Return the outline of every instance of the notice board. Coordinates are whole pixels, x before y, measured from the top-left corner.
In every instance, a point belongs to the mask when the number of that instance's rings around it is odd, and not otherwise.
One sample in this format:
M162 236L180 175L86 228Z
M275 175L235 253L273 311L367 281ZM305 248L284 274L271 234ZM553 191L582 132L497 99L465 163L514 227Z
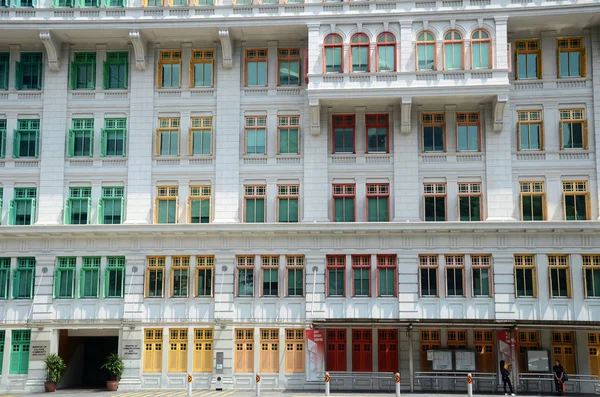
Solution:
M440 350L433 350L433 356L432 369L435 371L448 371L453 370L452 355L452 351Z
M544 350L527 350L527 366L529 372L550 372L549 361L549 356L548 351Z
M455 359L455 371L476 371L476 357L474 351L464 351L455 351L454 355Z

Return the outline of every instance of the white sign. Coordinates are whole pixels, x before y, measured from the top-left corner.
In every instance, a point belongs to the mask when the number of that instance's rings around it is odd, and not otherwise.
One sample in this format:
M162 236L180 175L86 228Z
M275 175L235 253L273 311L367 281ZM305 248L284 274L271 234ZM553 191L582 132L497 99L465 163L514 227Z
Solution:
M128 360L137 359L141 359L141 354L142 342L138 340L123 340L122 345L122 355L123 359Z
M30 361L43 361L50 352L50 341L30 341Z
M452 351L435 350L433 353L433 358L432 369L435 371L445 371L452 370Z
M433 352L435 351L432 350L427 350L427 361L433 361L434 356Z
M455 351L455 371L476 371L475 352L471 351Z

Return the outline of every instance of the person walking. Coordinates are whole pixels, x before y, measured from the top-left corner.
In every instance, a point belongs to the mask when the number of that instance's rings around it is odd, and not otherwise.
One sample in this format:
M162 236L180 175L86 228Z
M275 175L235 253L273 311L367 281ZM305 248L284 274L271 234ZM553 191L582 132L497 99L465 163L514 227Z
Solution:
M560 395L561 395L564 390L564 378L565 376L564 369L561 364L559 360L556 360L553 368L553 372L556 392Z
M511 369L512 371L512 366L510 363L506 365L504 360L500 360L500 371L502 379L504 392L507 397L508 393L507 390L507 386L508 384L510 390L511 396L515 396L515 395L512 384L510 379Z

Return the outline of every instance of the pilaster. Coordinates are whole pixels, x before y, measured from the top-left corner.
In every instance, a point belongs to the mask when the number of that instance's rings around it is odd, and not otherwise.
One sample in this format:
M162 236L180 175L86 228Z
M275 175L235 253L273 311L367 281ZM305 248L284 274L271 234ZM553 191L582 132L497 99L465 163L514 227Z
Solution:
M495 17L496 28L495 47L496 52L495 63L493 61L492 63L496 68L501 69L508 69L508 41L507 33L508 35L507 25L508 17L503 16L499 17Z
M402 72L415 71L415 60L414 55L412 49L413 49L414 41L412 30L412 20L400 20L399 57L400 62L399 63L398 71Z
M393 186L394 192L393 196L394 202L394 216L393 221L398 222L420 221L420 202L421 188L419 182L418 168L419 160L418 125L417 121L418 117L418 110L413 105L412 112L408 112L409 116L412 120L410 124L410 132L407 134L401 134L401 123L397 122L393 122L393 157L394 181ZM410 104L410 98L402 98L403 104L408 101ZM400 109L397 107L394 114L400 114Z

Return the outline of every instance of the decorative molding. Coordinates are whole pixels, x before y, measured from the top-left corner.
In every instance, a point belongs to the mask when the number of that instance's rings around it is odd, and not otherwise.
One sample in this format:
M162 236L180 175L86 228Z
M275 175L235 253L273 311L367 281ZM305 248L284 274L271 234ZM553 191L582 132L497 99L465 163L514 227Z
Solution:
M145 45L142 39L141 34L139 30L129 30L129 37L132 43L134 49L136 64L136 69L140 71L146 70L147 64L146 66L145 51Z
M493 132L498 133L502 131L504 123L504 115L505 109L508 99L508 95L497 95L493 102L494 116L494 121Z
M226 69L232 69L233 65L232 52L232 42L229 30L229 28L220 28L218 33L221 42L223 61L223 67Z
M388 21L384 21L383 24L384 33L385 31L386 33L389 29L389 23Z
M335 23L331 23L330 26L330 33L335 33L336 25Z
M412 97L403 97L401 105L401 128L400 130L401 134L407 135L411 133L411 113Z
M39 37L43 44L46 50L47 54L48 61L48 65L51 71L56 72L60 71L60 66L58 52L58 43L54 40L50 31L42 31L39 33Z
M358 22L357 25L357 32L362 33L362 27L363 23L362 22Z
M421 23L423 23L423 30L427 30L428 28L428 20L425 20Z
M318 99L310 99L309 102L310 109L311 129L311 133L314 137L320 135L320 108Z
M456 26L456 21L457 20L454 19L450 20L450 26L452 30L454 30Z
M478 18L477 20L479 30L480 29L484 28L483 27L483 18Z

